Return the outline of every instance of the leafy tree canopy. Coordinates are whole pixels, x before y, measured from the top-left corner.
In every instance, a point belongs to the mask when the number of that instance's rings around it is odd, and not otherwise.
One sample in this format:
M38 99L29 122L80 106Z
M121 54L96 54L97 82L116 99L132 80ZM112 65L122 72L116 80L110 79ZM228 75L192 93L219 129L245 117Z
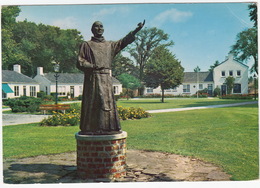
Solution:
M114 59L112 63L112 73L113 77L114 77L118 78L120 74L126 73L131 75L137 78L138 76L138 69L134 64L132 60L127 57L125 57L121 54L123 53L119 53Z
M141 81L143 80L144 70L147 62L153 53L153 50L157 47L161 46L166 47L174 45L173 41L168 41L169 39L169 35L165 33L164 32L164 31L155 27L152 28L145 28L137 33L136 38L136 40L128 47L128 51L130 54L135 60L135 61L139 68L139 78Z
M258 48L257 43L258 45L257 33L257 29L255 28L250 28L238 33L236 43L231 47L232 49L231 51L234 55L239 61L247 63L248 60L252 57L254 61L254 64L251 69L251 72L255 72L258 73Z
M174 88L180 85L182 82L184 74L184 69L181 65L181 62L176 59L175 55L174 55L164 46L160 46L155 49L148 63L147 64L145 74L146 72L145 78L145 82L147 87L158 88L156 87L161 86L162 92L162 102L164 102L164 90L167 89Z

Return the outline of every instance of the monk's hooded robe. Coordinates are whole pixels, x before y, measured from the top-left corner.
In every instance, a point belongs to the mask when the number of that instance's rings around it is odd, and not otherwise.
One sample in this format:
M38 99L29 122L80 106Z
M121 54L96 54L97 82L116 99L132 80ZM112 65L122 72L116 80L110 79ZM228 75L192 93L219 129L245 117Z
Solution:
M84 71L84 86L82 98L82 103L80 125L80 134L86 135L89 134L113 134L121 132L121 128L118 114L115 101L112 82L111 71L112 62L114 57L124 48L135 40L134 36L131 31L129 34L122 39L118 41L106 41L103 37L99 38L93 37L90 41L86 41L81 44L79 52L77 64L77 68Z

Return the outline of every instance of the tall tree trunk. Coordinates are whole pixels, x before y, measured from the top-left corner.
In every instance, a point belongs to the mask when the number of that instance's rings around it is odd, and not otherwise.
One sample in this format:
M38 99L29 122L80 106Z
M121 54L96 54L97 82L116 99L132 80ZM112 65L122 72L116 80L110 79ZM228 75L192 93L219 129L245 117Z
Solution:
M164 102L164 89L162 88L161 87L162 91L162 99L161 100L163 104Z

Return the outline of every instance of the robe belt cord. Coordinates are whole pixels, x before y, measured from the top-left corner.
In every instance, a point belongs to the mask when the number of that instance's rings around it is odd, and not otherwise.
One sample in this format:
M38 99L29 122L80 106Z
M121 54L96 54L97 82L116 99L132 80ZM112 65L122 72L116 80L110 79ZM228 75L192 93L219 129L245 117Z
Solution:
M103 69L99 70L93 70L93 73L96 74L110 74L110 69Z

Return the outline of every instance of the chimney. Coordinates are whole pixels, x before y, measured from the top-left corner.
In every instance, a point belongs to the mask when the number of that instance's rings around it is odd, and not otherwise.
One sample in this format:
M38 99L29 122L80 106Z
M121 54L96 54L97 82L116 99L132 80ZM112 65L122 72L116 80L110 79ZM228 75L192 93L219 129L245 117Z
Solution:
M43 71L43 67L37 67L37 75L44 75Z
M21 66L19 64L15 64L14 66L13 64L13 70L16 72L21 73Z
M229 53L228 55L228 59L229 59L233 60L234 58L234 54L233 53Z

